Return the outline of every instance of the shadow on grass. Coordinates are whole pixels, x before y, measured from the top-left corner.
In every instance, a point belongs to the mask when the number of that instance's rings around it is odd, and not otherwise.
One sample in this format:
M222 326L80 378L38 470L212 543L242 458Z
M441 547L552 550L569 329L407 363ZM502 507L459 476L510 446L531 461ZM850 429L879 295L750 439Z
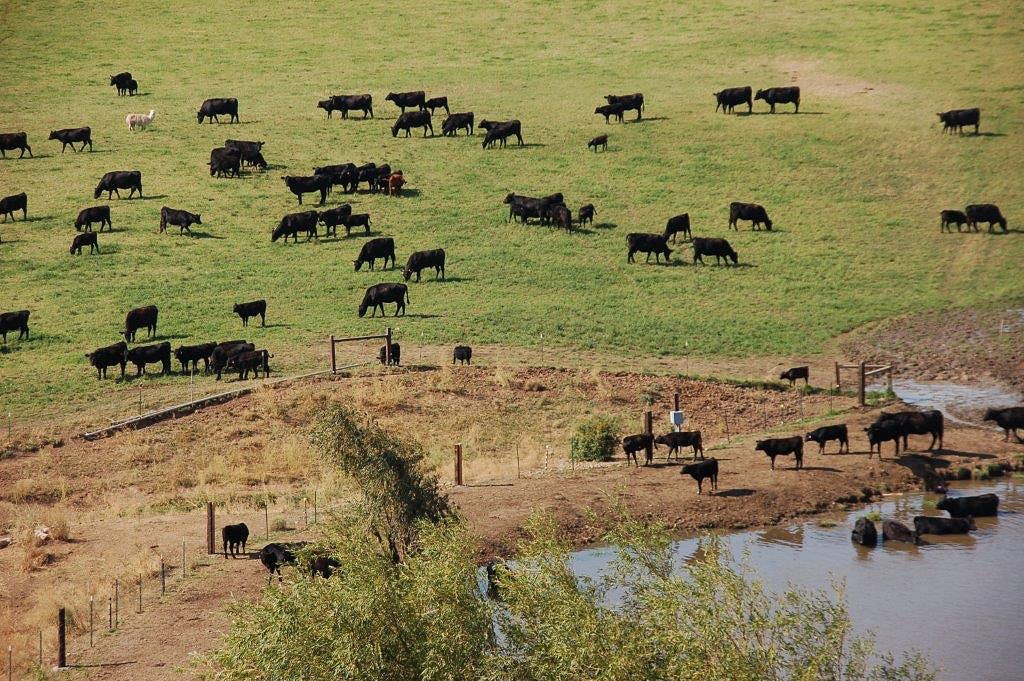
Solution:
M608 222L600 222L596 223L593 223L592 226L595 229L613 229L617 228L617 224Z
M150 195L139 197L134 197L130 200L137 200L150 201L164 199L169 195L163 194L158 195ZM129 200L126 196L124 200Z
M43 215L34 215L16 221L19 222L30 223L34 222L43 221L51 218L51 216ZM5 223L0 223L1 224L14 224L10 222Z
M418 313L416 314L411 314L401 315L404 317L414 318L421 319L429 319L438 318L443 315L432 314Z
M661 121L672 120L666 116L658 116L656 117L650 117L638 119L625 120L623 124L640 124L648 122L657 122Z
M228 238L223 236L214 235L208 232L202 231L193 231L184 235L186 236L190 236L197 239L209 239L220 240Z

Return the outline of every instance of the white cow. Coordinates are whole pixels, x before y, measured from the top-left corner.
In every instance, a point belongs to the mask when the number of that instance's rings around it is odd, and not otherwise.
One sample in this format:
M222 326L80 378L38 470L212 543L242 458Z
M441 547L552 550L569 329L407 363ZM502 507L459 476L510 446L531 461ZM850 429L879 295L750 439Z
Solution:
M149 114L131 114L127 115L125 121L129 130L144 129L152 122L155 117L155 110L150 110Z

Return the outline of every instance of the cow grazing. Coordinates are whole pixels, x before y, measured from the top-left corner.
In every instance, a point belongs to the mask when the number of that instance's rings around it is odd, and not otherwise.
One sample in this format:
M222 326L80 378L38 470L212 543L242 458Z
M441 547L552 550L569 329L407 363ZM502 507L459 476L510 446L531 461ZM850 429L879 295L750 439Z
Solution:
M877 422L894 421L902 434L904 450L908 447L908 435L913 434L919 435L926 434L932 435L932 440L927 450L933 450L937 442L940 450L943 446L944 420L942 413L937 410L929 410L924 412L910 411L899 412L890 414L883 411L879 416Z
M233 362L235 357L244 352L250 352L255 350L254 344L241 340L236 340L219 343L210 356L210 368L216 375L216 380L221 380L222 372L228 368Z
M716 112L721 108L724 113L732 113L736 105L746 103L748 107L748 113L752 111L752 88L749 86L741 87L727 88L713 94L716 98Z
M108 228L108 230L112 228L109 206L104 205L102 206L96 206L83 209L79 212L74 224L76 231L92 231L92 224L98 222L100 232L105 224Z
M121 370L121 379L125 376L127 345L124 341L112 345L100 348L90 353L86 353L85 357L89 360L90 364L97 369L97 379L106 378L107 370L110 367L119 365Z
M296 552L307 546L308 542L276 542L265 545L259 552L260 561L268 571L268 586L272 580L272 576L276 573L282 582L281 568L286 565L295 565L297 560Z
M573 224L571 212L565 204L560 203L549 206L546 212L546 216L549 221L557 227L563 228L567 231L571 231Z
M729 226L738 231L737 220L752 221L752 229L759 229L762 223L768 231L772 230L773 222L769 219L764 207L758 204L751 203L731 202L730 209Z
M505 146L509 137L514 136L517 138L519 146L523 146L524 143L521 130L521 122L514 118L513 120L501 122L485 121L482 120L479 127L487 131L481 147L486 148L493 146L494 142L499 142L501 147Z
M848 429L846 424L838 424L840 425L825 426L806 433L805 438L807 442L815 442L819 444L819 454L823 455L825 451L826 443L834 440L839 442L839 453L843 453L844 446L848 454L849 452L849 442Z
M141 171L134 170L132 171L112 171L103 175L94 191L94 198L99 199L103 191L108 191L108 201L116 193L120 199L119 189L129 189L129 200L137 190L141 198L142 194L142 179Z
M147 364L160 363L162 367L161 375L171 373L171 344L165 341L161 343L139 346L128 350L126 356L128 362L135 365L137 377L145 374L145 368Z
M692 240L692 233L690 225L690 221L688 213L685 213L669 218L664 231L664 236L671 239L672 243L676 243L676 234L681 233L688 238Z
M447 116L442 123L442 135L447 136L455 136L460 129L465 129L468 135L473 135L474 119L474 112L459 112Z
M383 258L383 268L387 268L389 259L393 268L395 265L395 254L394 239L390 237L381 237L372 239L364 243L357 258L354 262L354 267L355 271L359 271L364 263L369 263L369 268L371 271L375 269L375 263L378 258Z
M391 128L393 137L397 136L399 130L405 130L405 137L411 137L411 128L423 128L423 136L427 138L427 132L429 128L430 136L434 135L430 113L426 111L412 111L402 113Z
M622 440L622 445L626 458L627 466L631 458L636 466L639 467L637 452L642 451L652 451L654 443L652 434L645 433L625 436ZM649 465L652 461L645 455L645 465Z
M940 232L944 232L948 230L951 234L952 229L952 225L956 224L959 233L964 225L969 225L969 220L967 216L963 211L955 210L942 210L940 213Z
M240 122L238 114L238 100L235 98L212 98L204 101L199 109L197 113L197 123L202 124L207 118L211 123L215 121L219 123L219 115L229 115L229 122Z
M137 83L135 83L135 88L130 87L134 81L131 72L123 72L118 74L110 76L110 86L116 87L117 93L120 96L127 94L133 89L137 89Z
M296 244L299 232L305 232L308 241L317 235L317 225L320 215L314 210L285 215L272 233L272 242L276 242L282 236L286 244L290 235Z
M770 105L770 113L774 114L776 104L795 104L795 113L799 113L800 97L800 88L796 86L788 86L786 87L777 87L757 90L753 100L763 100Z
M608 144L608 135L604 134L593 138L588 142L587 146L588 150L592 149L596 152L600 149L607 152Z
M872 547L877 546L878 533L874 523L871 519L862 516L856 520L854 528L851 533L851 538L854 542L863 546Z
M605 98L609 105L613 105L621 107L623 111L636 110L637 114L636 120L640 120L642 116L642 111L644 107L644 96L640 93L635 93L624 95L606 95Z
M656 255L656 262L660 262L660 256L664 255L668 264L672 250L668 247L665 235L637 233L631 233L627 235L627 262L634 263L634 254L638 252L642 252L646 253L646 257L645 262L649 262L649 258L652 253Z
M223 552L226 559L229 555L233 558L238 557L239 548L244 555L246 545L249 535L249 529L245 523L225 525L222 529Z
M684 431L682 432L670 432L655 438L654 443L659 446L667 446L669 449L666 460L669 460L674 453L678 460L679 454L679 449L683 447L692 447L693 451L693 459L696 460L699 454L701 459L704 459L704 452L702 442L701 431Z
M446 255L444 249L433 249L435 250L419 251L413 252L409 257L403 272L404 281L409 281L413 274L415 274L417 283L420 282L421 270L426 269L435 268L435 279L445 279L445 263Z
M1005 435L1004 440L1008 442L1011 431L1015 438L1020 439L1016 429L1024 429L1024 407L1010 407L999 409L987 409L982 420L995 422L999 427L1003 429Z
M779 377L780 380L788 380L792 387L797 379L803 379L807 386L809 379L809 366L800 366L788 369L782 372Z
M382 365L400 366L401 350L399 343L390 343L390 354L388 351L387 346L381 346L379 350L378 357L379 363Z
M320 200L319 205L322 206L326 203L326 198L329 193L333 183L330 175L315 175L311 176L282 176L282 179L292 193L296 195L299 205L302 205L302 194L320 192Z
M135 342L136 332L140 329L146 329L149 339L155 335L157 329L158 313L158 309L154 304L130 310L126 316L125 323L125 329L122 334L128 342Z
M699 237L692 239L692 245L694 250L693 263L699 262L703 265L703 255L712 256L716 257L716 264L721 264L721 259L725 257L727 263L731 259L734 265L738 264L738 256L727 240L720 238L705 238Z
M3 344L7 344L7 334L14 331L18 331L18 339L28 339L29 335L29 326L28 322L30 315L30 310L15 311L0 313L0 334L2 334Z
M920 539L916 532L900 522L892 519L885 519L882 524L882 532L883 536L886 541L896 541L909 543L917 545L921 543Z
M924 516L915 516L913 520L916 533L919 535L928 534L940 535L951 534L966 534L977 528L972 517L960 518L948 518Z
M689 475L698 483L698 495L702 494L702 484L704 479L710 479L712 490L718 490L717 481L718 473L719 469L718 462L714 457L697 463L685 464L680 471L680 475Z
M597 106L594 111L594 115L602 115L605 117L606 125L610 122L610 117L615 117L619 123L623 123L625 107L620 104L608 104Z
M345 219L351 215L351 205L346 203L338 206L318 213L318 221L326 226L325 236L337 235L337 225L341 224L345 224Z
M401 196L402 188L406 183L402 170L398 170L386 177L387 187L387 192L388 196L396 197Z
M999 498L997 494L989 493L975 496L961 497L945 497L937 503L937 509L946 511L954 518L996 516L998 512Z
M454 347L453 352L453 364L458 363L465 365L471 364L472 356L472 350L471 346L459 345Z
M364 297L358 308L358 317L363 318L367 309L373 307L372 317L376 316L377 307L381 310L382 316L386 315L384 305L388 303L396 303L395 316L404 315L406 303L410 302L407 285L398 283L382 283L368 287L364 293Z
M3 221L6 222L9 215L12 222L15 220L15 212L19 210L23 211L23 220L27 219L27 193L23 192L18 194L5 197L0 200L0 213L3 217Z
M999 208L993 204L974 204L966 206L965 212L968 220L968 226L978 232L978 223L988 223L988 232L993 233L993 224L999 224L1004 234L1008 231L1006 218L1002 214Z
M370 220L370 215L366 213L354 214L346 216L341 220L340 224L344 225L347 237L351 235L351 229L354 227L364 227L364 235L369 235L371 227Z
M596 210L593 204L586 204L578 209L577 219L580 225L588 223L593 224L594 215L596 214Z
M325 175L330 178L332 186L337 185L341 185L343 189L348 192L354 192L358 185L359 170L355 164L350 163L318 167L314 168L314 175Z
M426 100L424 91L413 91L409 92L399 93L390 92L384 100L393 102L397 106L399 106L404 115L406 107L416 107L421 111L426 108Z
M239 152L242 163L265 170L269 167L262 153L262 149L265 143L262 141L251 141L227 139L224 143L224 148L229 149L235 149Z
M543 219L550 206L564 203L564 197L560 192L539 199L531 197L509 193L502 202L509 205L509 215L507 220L518 219L525 223L531 218L539 218Z
M243 351L233 355L230 366L239 372L239 380L246 380L251 371L254 379L259 378L260 372L263 372L264 378L268 378L270 372L269 363L269 359L273 357L266 349Z
M74 255L81 255L83 248L89 247L91 254L99 251L97 233L93 232L86 232L75 236L70 247L70 253Z
M962 109L952 110L936 114L943 125L943 133L951 132L955 127L959 133L963 133L963 128L973 125L975 134L979 134L980 120L980 108L973 108L969 109Z
M151 124L155 117L155 110L151 110L148 114L131 113L126 116L125 121L126 125L130 131L139 130L144 130Z
M48 140L56 140L62 142L62 152L63 154L69 144L74 152L83 151L87 144L92 152L91 127L81 127L79 128L71 128L51 131ZM81 143L81 149L75 149L75 143Z
M424 108L429 109L432 115L437 108L443 108L448 116L451 114L448 103L448 100L446 96L436 97L425 100Z
M208 163L210 176L223 177L241 177L242 153L238 148L219 147L211 150L210 159Z
M341 567L341 562L331 556L320 555L310 557L308 566L310 578L318 576L328 579L333 573L337 569Z
M262 299L250 302L234 304L233 310L241 319L244 327L248 326L250 318L257 316L261 317L261 326L265 326L266 305L266 301Z
M180 346L174 350L174 356L180 362L182 373L187 373L190 363L193 373L198 372L198 364L201 360L204 365L204 373L209 373L211 357L218 344L213 342L189 346Z
M22 158L27 150L31 158L33 156L31 148L27 142L27 132L19 132L17 133L0 133L0 156L6 159L6 150L20 149L20 153L18 159Z
M864 429L869 441L869 459L870 459L877 445L879 459L882 459L882 444L886 441L893 441L895 449L895 456L899 457L901 431L897 424L891 420L886 422L877 422Z
M187 231L192 234L190 227L193 224L202 224L200 215L186 211L165 206L161 208L159 233L165 232L168 225L179 226L179 235Z
M362 94L360 95L332 95L326 100L322 100L318 102L317 107L326 111L328 119L332 117L332 111L341 111L343 119L347 119L349 111L363 111L363 118L369 117L373 117L372 98L371 94Z
M755 451L762 451L770 458L772 471L775 467L774 464L776 456L782 456L793 454L795 458L795 467L798 471L803 465L803 447L804 439L800 436L794 436L783 438L773 438L756 441Z

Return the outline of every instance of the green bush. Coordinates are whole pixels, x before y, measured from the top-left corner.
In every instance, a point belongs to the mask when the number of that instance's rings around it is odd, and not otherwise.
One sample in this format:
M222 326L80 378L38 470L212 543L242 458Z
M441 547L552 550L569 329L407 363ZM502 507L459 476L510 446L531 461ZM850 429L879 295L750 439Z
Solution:
M973 469L972 477L976 480L986 480L990 479L990 476L987 467L980 467Z
M999 477L1003 475L1005 471L1003 465L995 463L985 465L985 469L989 477Z
M570 456L575 460L590 461L608 461L612 459L619 440L619 432L617 423L612 418L598 415L587 418L579 423L571 440Z

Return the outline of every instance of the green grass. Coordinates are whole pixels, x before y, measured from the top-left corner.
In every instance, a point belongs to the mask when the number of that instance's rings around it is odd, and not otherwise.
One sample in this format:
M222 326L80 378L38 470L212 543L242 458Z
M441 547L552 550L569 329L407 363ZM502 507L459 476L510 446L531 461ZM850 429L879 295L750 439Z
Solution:
M399 200L361 194L350 198L355 211L372 213L375 232L395 236L400 262L414 249L447 248L449 282L412 284L409 316L396 322L400 341L593 348L630 356L690 353L721 356L814 353L831 337L864 323L904 312L1021 300L1024 237L939 234L938 210L974 202L998 202L1014 228L1024 214L1021 37L1014 3L941 0L861 3L644 2L633 0L592 2L263 4L180 2L129 12L119 2L4 3L0 113L4 130L27 130L37 158L0 162L0 192L29 194L30 222L0 226L3 309L32 309L33 338L0 353L0 390L15 413L60 409L131 394L120 382L97 382L81 353L114 341L127 309L152 302L160 306L160 332L177 343L241 337L232 302L266 297L271 327L243 334L274 352L276 367L287 372L324 365L326 335L380 331L384 323L355 317L364 287L400 275L351 271L362 238L295 245L270 244L269 233L281 215L298 209L278 176L305 173L324 163L384 161L404 170L416 195ZM387 92L423 88L482 118L521 118L528 148L481 151L480 138L392 139L389 129L397 110L383 100ZM689 266L690 250L677 248L674 267L625 263L625 234L661 230L668 216L689 211L696 235L729 237L744 267ZM92 190L103 171L141 169L147 200L111 202L116 233L101 236L102 256L70 257L67 251L77 210L93 204ZM509 190L530 194L564 191L571 208L593 201L600 227L570 236L544 227L507 224L501 198ZM715 115L712 92L731 85L787 85L794 70L803 78L802 115ZM265 140L270 172L213 180L207 174L208 151L228 137ZM591 112L606 92L645 92L647 123L609 126ZM314 104L327 93L372 92L376 120L326 120ZM778 228L774 233L730 232L725 222L732 199L764 203ZM983 108L982 136L941 136L934 112L975 104ZM161 204L200 212L208 239L156 233ZM212 95L239 97L243 125L196 125L196 106ZM61 155L49 129L92 125L96 152ZM118 99L106 76L132 70L143 97ZM153 108L158 116L148 132L128 133L123 116ZM587 153L585 141L603 131L612 135L608 154ZM145 382L160 389L181 378Z

